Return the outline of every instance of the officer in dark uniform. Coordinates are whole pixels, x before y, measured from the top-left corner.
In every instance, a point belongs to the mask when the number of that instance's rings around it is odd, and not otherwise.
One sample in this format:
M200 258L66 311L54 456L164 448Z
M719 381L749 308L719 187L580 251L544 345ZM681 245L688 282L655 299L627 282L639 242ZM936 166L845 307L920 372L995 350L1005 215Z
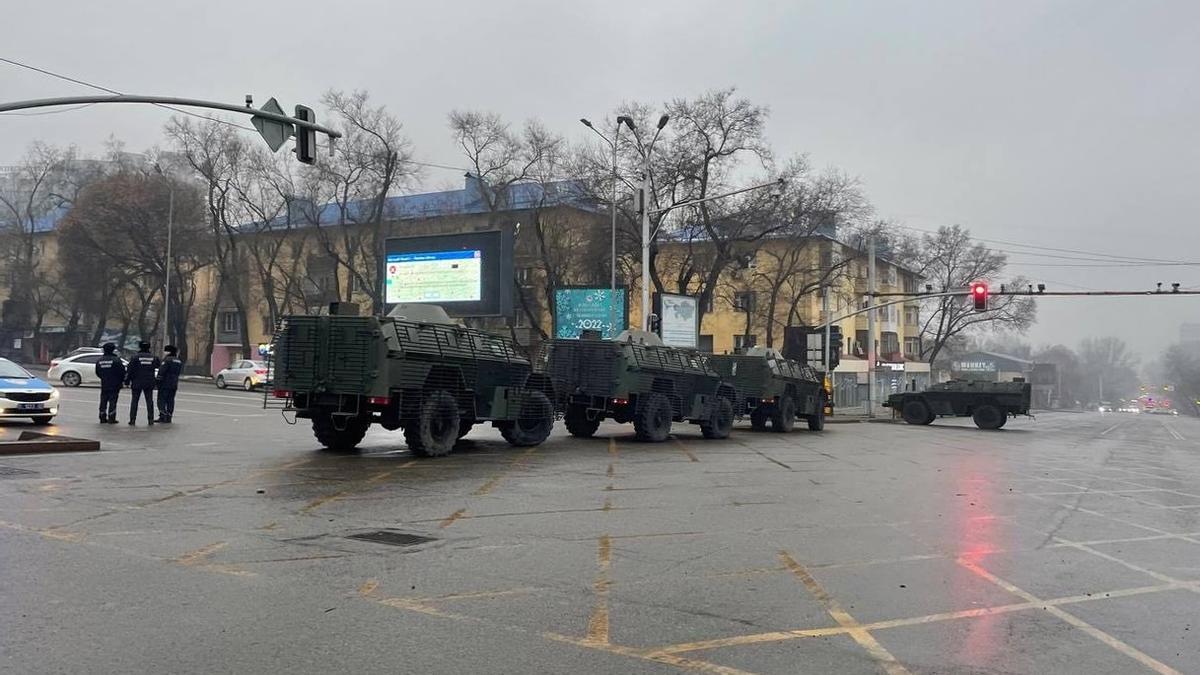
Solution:
M101 382L101 389L99 413L99 423L116 424L116 414L116 407L120 391L125 381L126 371L124 363L116 353L116 346L112 343L107 343L102 346L103 354L95 365L95 373Z
M171 424L173 415L175 398L178 386L179 377L182 373L183 363L177 356L177 348L171 344L164 347L165 356L158 371L157 383L158 389L158 396L159 422Z
M151 344L143 341L139 343L139 350L130 361L125 379L132 389L132 397L129 424L135 426L140 398L145 397L149 425L154 425L154 408L153 395L155 384L156 370L160 367L161 361L150 353Z

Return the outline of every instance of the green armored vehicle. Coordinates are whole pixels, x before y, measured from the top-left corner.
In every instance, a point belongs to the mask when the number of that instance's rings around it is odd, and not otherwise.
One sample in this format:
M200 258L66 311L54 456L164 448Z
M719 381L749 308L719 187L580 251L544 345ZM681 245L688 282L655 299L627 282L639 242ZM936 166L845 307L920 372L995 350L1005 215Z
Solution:
M587 339L557 339L545 345L539 372L554 395L556 409L564 414L566 427L573 436L586 437L593 435L603 419L612 419L620 423L633 422L637 438L658 442L668 439L673 422L687 421L698 424L705 438L726 438L732 429L735 389L724 383L708 362L707 356L697 352L663 345L657 335L639 330L621 332L615 340Z
M978 428L992 430L1002 428L1010 416L1028 415L1031 403L1031 385L1025 381L995 382L964 380L952 380L947 382L936 384L921 392L905 392L890 395L884 405L892 408L894 413L898 412L908 424L929 425L939 416L970 416Z
M825 422L825 400L822 375L811 366L787 359L772 348L754 347L741 354L710 356L709 360L713 368L735 389L734 414L738 417L749 416L753 430L765 430L769 422L772 430L778 432L791 432L797 419L805 419L810 430L821 431Z
M408 448L419 456L443 456L477 423L490 422L512 446L530 446L542 443L552 430L555 412L545 392L526 387L531 371L530 361L517 352L511 340L454 323L440 307L429 305L398 305L387 317L331 316L289 316L282 321L274 346L274 397L285 400L285 410L294 411L297 418L311 419L317 441L330 450L349 450L359 443L372 423L389 430L403 429Z

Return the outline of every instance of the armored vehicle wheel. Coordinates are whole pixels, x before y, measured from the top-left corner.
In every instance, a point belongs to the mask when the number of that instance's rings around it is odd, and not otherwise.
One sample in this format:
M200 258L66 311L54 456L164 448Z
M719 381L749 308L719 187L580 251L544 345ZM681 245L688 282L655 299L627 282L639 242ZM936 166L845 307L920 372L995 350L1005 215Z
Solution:
M989 404L984 404L975 409L973 415L973 419L978 428L990 430L998 429L1005 424L1005 415L996 406Z
M460 419L458 431L456 439L460 440L466 436L471 430L474 424L473 420L465 419Z
M711 415L709 419L700 422L700 427L703 437L710 439L720 439L727 438L731 433L734 417L732 403L726 398L722 397L717 400Z
M766 430L769 417L768 413L763 410L761 406L753 410L750 416L751 424L751 428L756 431L762 431Z
M670 400L665 395L658 393L650 393L642 404L634 419L635 432L638 439L643 441L660 442L665 441L670 435L673 413Z
M542 443L551 433L554 421L554 413L553 406L548 397L541 391L528 391L517 420L503 423L499 428L502 436L509 444L518 447L536 446Z
M906 423L914 425L926 425L932 422L935 417L927 403L921 399L911 399L904 403L902 410L902 416Z
M406 443L413 454L425 457L446 456L452 449L459 431L460 419L457 401L450 393L443 390L430 391L421 406L418 418L405 427L404 434Z
M1007 422L1009 418L1007 415L1002 415L1001 421L999 425L998 424L997 429L1002 428L1004 427Z
M573 406L567 410L564 419L566 428L571 435L582 438L592 437L600 424L600 418L588 419L586 408L577 406Z
M819 404L815 413L807 417L807 423L809 431L822 431L825 423L825 414L823 401L818 400Z
M777 403L774 411L771 416L771 426L773 431L783 433L793 431L795 420L795 404L792 398L788 396L784 396Z
M336 451L346 451L353 450L362 440L370 424L368 420L360 418L346 418L343 428L338 429L332 417L327 414L318 414L313 417L312 424L315 437L326 449Z

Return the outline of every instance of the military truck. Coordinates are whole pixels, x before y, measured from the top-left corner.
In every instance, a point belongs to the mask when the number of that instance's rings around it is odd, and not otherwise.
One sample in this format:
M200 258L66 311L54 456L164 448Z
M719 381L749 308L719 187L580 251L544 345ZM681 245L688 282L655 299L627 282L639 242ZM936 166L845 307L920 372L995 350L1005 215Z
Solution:
M995 382L964 380L952 380L944 383L936 384L921 392L904 392L890 395L884 404L902 417L907 423L917 425L929 425L939 416L972 417L977 428L991 430L1003 428L1010 416L1028 415L1031 403L1031 385L1025 381Z
M340 316L288 316L282 321L274 343L274 397L298 418L311 420L315 437L326 449L350 450L359 444L372 423L389 430L403 429L406 445L418 456L445 456L474 424L490 422L512 446L530 446L542 443L552 431L555 413L551 402L542 389L527 387L532 365L507 338L458 325L438 306L401 304L385 317Z
M768 423L774 432L791 432L797 419L805 419L810 430L819 432L824 427L826 398L823 384L824 376L809 365L786 359L777 350L761 347L754 347L741 354L711 356L709 360L715 371L735 389L734 411L735 417L749 416L752 428L757 431L766 430Z
M633 422L637 438L660 443L669 437L673 422L687 421L699 425L704 438L726 438L731 431L734 418L733 406L736 393L733 387L724 383L711 366L706 355L690 350L666 346L656 334L639 330L621 332L614 340L592 339L555 339L544 346L538 372L554 396L556 410L563 413L567 430L576 437L591 437L605 418L622 423Z

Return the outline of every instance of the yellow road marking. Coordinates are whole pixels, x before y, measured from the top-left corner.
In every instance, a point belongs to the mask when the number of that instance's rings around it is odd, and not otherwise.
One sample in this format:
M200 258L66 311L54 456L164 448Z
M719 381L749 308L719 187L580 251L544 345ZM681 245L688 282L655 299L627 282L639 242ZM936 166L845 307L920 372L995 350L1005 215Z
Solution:
M210 544L186 553L175 559L174 562L186 566L196 565L201 562L213 553L222 549L228 546L228 542L221 541Z
M607 512L612 510L611 498L606 498L604 502L604 506L602 507L601 511Z
M448 527L464 516L467 510L466 508L461 508L440 522L439 528L444 528Z
M609 620L608 593L610 584L609 573L611 562L611 538L607 535L603 535L598 540L598 571L593 587L595 602L588 624L586 640L591 643L609 645Z
M1118 590L1106 593L1102 592L1044 600L1023 602L997 606L940 613L908 618L894 619L862 624L861 629L868 631L875 631L954 620L974 618L1042 608L1048 606L1065 605L1091 601L1161 592L1186 587L1182 584L1166 583L1158 585ZM734 646L772 642L811 637L820 637L850 633L850 628L840 626L836 627L776 631L664 646L654 651L665 653L682 653Z
M681 452L688 457L691 462L699 462L700 460L681 442L678 439L672 438L672 441Z
M525 463L536 450L538 446L534 446L529 448L510 461L509 465L486 481L471 494L474 496L484 496L490 493L505 477Z
M1161 674L1180 675L1178 671L1143 652L1054 605L1046 605L1045 611L1088 634L1099 641L1136 660L1143 665ZM1011 593L1032 603L1041 602L1038 598L988 571L974 562L960 557L956 562L970 571Z
M717 675L752 675L745 671L697 660L680 657L672 654L645 650L617 645L596 643L586 639L581 639L550 632L545 632L541 634L545 639L624 656L673 666L683 669Z
M373 594L379 588L379 582L374 579L368 579L358 588L358 592L361 597L367 597Z
M344 498L362 490L359 489L348 489L313 499L306 506L301 509L301 513L308 513L324 505ZM369 486L387 479L395 473L395 470L389 470L374 475L362 481L362 486ZM411 461L399 467L400 469L416 463Z
M610 437L608 447L609 454L615 459L619 458L619 453L615 437Z
M780 551L780 558L792 573L799 578L806 588L825 608L832 618L841 626L846 629L846 633L868 652L890 675L908 674L909 672L898 660L848 613L787 551Z

